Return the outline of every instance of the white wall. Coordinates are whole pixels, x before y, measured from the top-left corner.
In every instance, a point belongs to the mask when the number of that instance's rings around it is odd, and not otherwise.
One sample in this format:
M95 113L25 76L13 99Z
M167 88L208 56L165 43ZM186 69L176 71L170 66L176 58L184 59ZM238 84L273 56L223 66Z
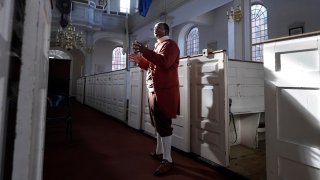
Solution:
M305 32L308 32L320 30L320 21L318 21L316 15L317 7L320 7L320 1L316 0L307 0L303 1L299 0L264 0L264 4L268 11L268 29L269 39L288 35L289 27L294 24L299 23L303 23ZM169 28L172 28L171 38L178 42L179 33L187 23L192 23L199 27L200 39L199 53L203 49L208 47L208 43L217 43L217 49L228 49L228 29L226 16L226 12L231 6L233 2L228 3L228 4L221 6L214 10L207 12L198 7L193 9L193 11L201 10L201 12L193 13L196 15L202 14L202 15L193 17L189 19L184 19L186 18L185 14L179 14L179 16L183 16L184 20L177 24L177 19L173 18L172 22L174 26ZM91 70L91 74L96 73L95 69L99 71L111 71L112 49L118 45L115 43L98 40L95 46L95 50L92 57ZM152 28L155 23L150 23L134 32L132 32L130 39L130 46L134 40L149 41L149 46L152 50L155 40ZM110 0L111 4L111 10L118 6L118 2L114 0ZM179 11L190 12L190 7L188 6L178 8ZM133 0L131 8L137 1ZM95 68L95 64L99 67ZM186 8L183 10L180 8Z
M71 52L73 58L72 58L71 81L70 91L71 95L76 95L77 81L78 78L82 76L81 71L82 67L84 67L85 56L84 55L80 50L76 49Z
M320 30L320 22L318 18L319 14L320 0L265 0L264 3L265 7L267 8L268 18L269 39L271 39L284 36L288 36L289 28L292 24L301 22L304 23L304 28L305 32L309 32L316 31Z
M268 17L268 29L269 39L286 36L289 34L289 28L293 25L301 23L304 24L304 32L320 31L320 22L317 18L318 7L320 7L320 0L314 0L264 0L263 3L267 9ZM200 45L199 50L206 48L208 43L217 41L217 49L227 49L227 32L228 32L226 16L226 12L231 6L232 2L231 2L207 13L184 21L184 22L172 27L172 34L171 38L178 42L179 33L185 24L192 23L199 27L200 39ZM142 28L135 32L133 32L137 39L149 38L153 36L152 33L151 26L147 25L145 30ZM186 9L187 13L190 10ZM181 16L185 16L182 13Z
M213 42L217 42L217 49L227 49L227 42L228 36L227 38L228 33L227 20L225 14L226 10L229 5L225 5L216 9L197 17L192 18L192 19L187 22L177 26L173 28L172 34L172 38L177 41L178 41L179 34L181 30L186 24L191 23L198 27L199 31L200 44L199 45L199 53L201 53L202 49L208 48L208 44ZM182 48L184 47L179 47ZM185 55L180 55L183 56Z
M120 1L118 0L110 0L110 11L115 11L116 12L120 11Z
M92 65L91 63L92 71L91 69L92 74L96 74L104 72L110 72L112 69L112 52L114 48L118 46L118 44L113 42L100 40L95 43L95 47L94 51L92 55Z
M199 49L199 53L201 53L202 49L208 48L209 43L217 42L217 49L227 49L228 29L226 16L225 14L228 7L230 7L231 3L228 4L206 13L188 20L183 23L170 28L172 29L171 38L178 43L179 35L182 29L186 24L191 23L195 25L199 28L200 40ZM150 40L151 49L154 41L153 35L153 31L148 24L143 31L143 28L133 33L135 35L131 39L131 41L138 40L144 41L145 40ZM181 56L185 56L182 53ZM182 48L184 47L179 47Z

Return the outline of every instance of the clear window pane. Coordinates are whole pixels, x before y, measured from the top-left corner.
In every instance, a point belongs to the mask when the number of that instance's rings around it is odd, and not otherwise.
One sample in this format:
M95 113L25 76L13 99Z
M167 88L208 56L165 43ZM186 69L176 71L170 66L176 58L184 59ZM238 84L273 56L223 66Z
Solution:
M198 55L199 53L199 34L198 29L199 28L195 27L194 28L193 27L187 35L186 38L186 54L187 56Z
M127 13L129 13L130 7L130 0L120 0L120 12Z
M251 11L252 37L251 35L252 41L252 60L255 61L263 61L263 51L262 46L261 44L257 44L255 43L260 43L265 40L268 39L267 26L267 11L265 7L259 4L256 4L251 6Z
M124 54L122 53L123 49L122 47L118 47L113 50L112 63L112 71L124 69L126 68L126 54Z

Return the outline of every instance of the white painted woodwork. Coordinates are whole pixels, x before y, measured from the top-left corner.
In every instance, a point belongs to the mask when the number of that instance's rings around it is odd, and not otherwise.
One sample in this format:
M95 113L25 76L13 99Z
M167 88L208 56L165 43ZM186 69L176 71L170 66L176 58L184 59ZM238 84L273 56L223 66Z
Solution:
M114 105L113 103L114 107L113 110L114 110L112 115L120 120L125 121L126 121L126 113L127 115L126 108L127 101L126 90L126 85L127 85L126 81L127 75L126 70L121 70L123 71L116 71L113 76L113 94L112 94Z
M232 99L232 105L230 111L234 114L242 114L249 113L264 112L264 76L263 65L262 63L258 63L243 61L236 61L228 60L228 97Z
M142 98L142 94L143 74L141 69L137 67L138 68L131 68L130 71L130 92L129 101L128 120L128 125L136 129L140 130L141 128L141 118Z
M191 99L190 106L191 128L191 151L211 161L223 166L228 166L229 162L229 145L228 141L229 125L228 119L229 113L227 94L226 90L227 88L227 75L225 69L227 66L227 58L225 52L216 52L218 53L212 54L208 57L200 56L190 58L191 69L190 74L190 83Z
M266 132L266 141L267 179L271 180L284 179L296 180L303 179L313 180L320 179L320 128L319 124L320 120L320 56L319 45L320 35L305 37L297 37L294 39L284 39L281 41L274 41L264 44L265 92L265 100L266 108L265 113L267 134Z
M3 153L5 149L4 145L5 129L4 130L5 120L6 106L7 102L6 98L8 78L9 60L10 44L11 40L12 22L13 5L13 1L9 0L3 0L1 1L0 2L0 180L3 175L2 171L3 167Z
M94 78L93 76L89 76L84 79L86 80L85 87L85 100L84 100L86 105L93 106L94 102Z
M111 114L112 110L111 112L112 101L111 97L112 91L113 90L112 87L112 77L110 73L106 74L105 76L107 80L106 83L106 108L105 110L106 114Z
M256 148L257 145L256 138L257 129L260 116L260 113L248 113L244 114L240 114L235 116L238 118L239 118L240 127L240 131L237 131L238 135L238 138L240 142L240 144L244 145L250 148Z
M103 75L102 78L102 112L107 113L106 111L107 107L107 93L108 93L106 89L107 89L107 82L108 78L107 80L107 75Z
M77 84L76 94L77 92L76 96L76 100L82 104L84 103L84 94L85 78L83 77L76 80Z
M102 85L104 85L103 81L104 75L102 74L96 76L95 85L96 96L94 97L96 98L95 103L95 108L98 110L103 112L104 110L105 109L103 99L104 101L103 94L104 96L103 92L104 86Z
M179 63L178 71L180 91L180 115L176 116L178 117L172 120L173 133L172 138L172 146L176 147L177 148L186 152L190 152L190 97L190 83L189 85L190 79L190 70L188 62L189 62L187 57L186 59L181 59Z
M48 55L51 24L51 7L49 1L35 0L30 0L26 1L25 16L22 51L22 62L19 88L17 113L16 136L14 146L13 173L12 179L17 180L17 179L42 180L43 154L44 148L46 104L48 73L49 60Z
M120 71L116 71L108 73L101 74L89 76L85 78L85 104L90 106L98 110L116 118L122 121L126 121L127 112L127 102L126 89L127 73L125 69Z
M230 111L234 114L235 121L237 130L237 142L234 143L235 139L235 132L232 123L230 126L232 125L230 133L229 141L230 145L241 144L251 148L256 148L257 144L256 138L257 132L258 123L261 113L264 112L264 75L263 64L254 62L243 61L229 60L228 63L227 74L228 72L228 98L232 99L232 103Z

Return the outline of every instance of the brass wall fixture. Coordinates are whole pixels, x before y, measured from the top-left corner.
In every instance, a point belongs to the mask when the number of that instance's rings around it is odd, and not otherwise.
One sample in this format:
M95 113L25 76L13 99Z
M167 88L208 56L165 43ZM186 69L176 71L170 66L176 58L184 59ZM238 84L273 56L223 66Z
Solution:
M226 11L226 15L228 19L228 20L232 20L236 22L240 22L242 18L242 12L241 7L239 4L238 6L234 8L235 7L231 7L230 10Z

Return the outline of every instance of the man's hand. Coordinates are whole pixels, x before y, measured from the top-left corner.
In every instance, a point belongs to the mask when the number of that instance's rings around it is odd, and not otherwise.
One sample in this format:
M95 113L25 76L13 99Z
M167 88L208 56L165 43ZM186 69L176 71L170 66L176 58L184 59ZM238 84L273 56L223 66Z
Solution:
M132 53L134 54L129 54L128 56L130 60L135 62L135 63L139 64L141 60L141 59L145 58L139 53Z
M136 41L133 43L133 48L135 53L137 53L143 51L143 49L146 49L146 47L142 42Z

